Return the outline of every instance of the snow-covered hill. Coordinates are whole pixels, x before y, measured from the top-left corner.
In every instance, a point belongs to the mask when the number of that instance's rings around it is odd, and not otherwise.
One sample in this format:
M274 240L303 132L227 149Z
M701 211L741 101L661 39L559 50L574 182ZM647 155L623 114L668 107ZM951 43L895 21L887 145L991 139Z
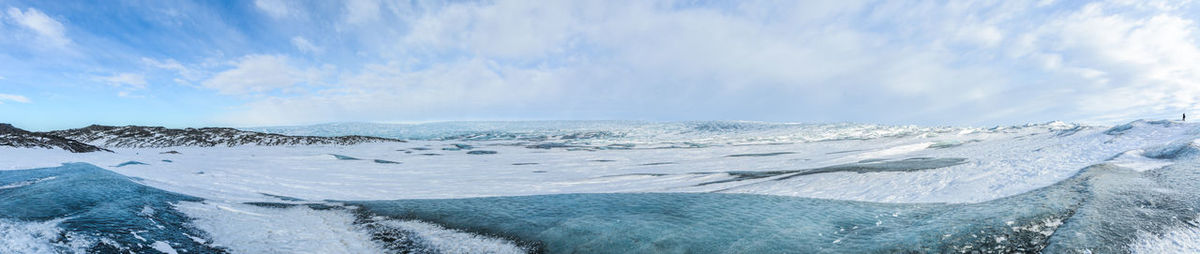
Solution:
M103 147L116 148L141 148L191 146L198 147L254 145L263 146L300 145L351 145L364 143L387 142L405 142L397 139L353 135L343 136L324 137L314 136L293 136L240 130L231 128L193 128L177 129L161 127L143 126L112 126L93 125L82 128L46 132L51 135L60 136Z
M61 149L75 153L80 153L102 151L109 151L109 150L80 142L59 136L43 133L36 133L17 128L9 124L4 124L0 123L0 146L16 147L21 148L32 148Z

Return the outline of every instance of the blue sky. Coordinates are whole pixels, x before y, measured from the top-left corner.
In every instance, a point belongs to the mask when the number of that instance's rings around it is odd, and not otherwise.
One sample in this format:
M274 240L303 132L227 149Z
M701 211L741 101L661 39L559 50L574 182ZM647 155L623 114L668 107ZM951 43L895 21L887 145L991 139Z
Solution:
M1142 118L1166 118L1200 108L1200 7L1189 1L641 1L283 1L0 1L0 121L35 130L80 127L91 123L181 126L263 126L352 121L407 122L458 120L750 120L796 122L851 122L935 125L998 125L1060 120L1090 123L1110 123Z

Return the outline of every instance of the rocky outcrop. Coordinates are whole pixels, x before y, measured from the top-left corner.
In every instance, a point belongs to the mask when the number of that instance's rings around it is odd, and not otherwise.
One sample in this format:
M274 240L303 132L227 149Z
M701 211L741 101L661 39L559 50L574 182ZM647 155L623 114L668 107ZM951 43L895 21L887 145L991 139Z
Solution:
M187 146L203 147L252 145L265 146L300 145L351 145L364 143L385 142L405 142L404 140L365 136L339 136L333 137L311 136L295 136L239 130L231 128L188 128L180 129L146 126L114 126L93 125L82 128L53 131L47 133L103 147L144 148Z
M112 152L106 149L63 137L45 133L32 132L17 128L9 124L4 124L0 123L0 146L6 146L22 148L36 148L61 149L76 153L81 153L101 151Z

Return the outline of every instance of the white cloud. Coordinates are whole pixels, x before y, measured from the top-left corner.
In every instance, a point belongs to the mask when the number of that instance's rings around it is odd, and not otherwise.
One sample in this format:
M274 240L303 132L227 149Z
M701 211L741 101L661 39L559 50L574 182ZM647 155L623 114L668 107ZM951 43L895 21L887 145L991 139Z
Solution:
M195 81L201 79L201 72L192 68L186 66L173 59L159 60L148 58L142 58L142 62L147 65L156 68L175 71L179 75L185 79L191 81ZM185 82L176 82L179 83L187 83Z
M2 104L6 101L22 103L29 103L32 101L27 98L21 95L5 94L0 93L0 104Z
M1076 102L1081 111L1097 119L1115 119L1168 116L1200 107L1200 47L1195 38L1200 35L1199 28L1194 20L1167 12L1149 15L1134 15L1121 12L1130 8L1172 9L1179 8L1160 3L1145 5L1141 1L1128 3L1091 3L1081 8L1078 12L1053 20L1032 33L1037 49L1035 55L1059 56L1050 70L1065 77L1079 93Z
M284 0L255 0L255 6L262 11L274 18L281 18L289 16L293 11Z
M315 45L306 39L299 36L294 36L291 41L293 45L298 50L305 53L314 54L320 54L324 52L324 49L320 47Z
M743 1L721 6L671 1L507 1L404 5L371 1L348 2L344 10L336 10L351 26L333 25L347 40L321 41L323 48L300 36L292 37L291 46L304 53L321 54L324 48L351 48L359 59L337 75L321 76L295 68L304 64L277 59L251 64L248 56L235 67L203 83L228 95L289 89L318 76L328 85L309 86L286 95L257 97L225 120L237 123L279 124L347 120L417 120L453 116L472 118L496 116L563 118L724 119L960 124L1130 118L1200 107L1200 50L1197 24L1180 3L1157 1L1100 2L1082 5L1045 0L916 2L809 1L803 2Z
M646 2L545 2L499 1L494 4L450 4L410 18L409 29L395 49L399 52L391 63L340 75L334 89L319 89L306 96L269 97L251 103L229 118L256 123L284 123L289 119L300 121L426 119L449 115L481 117L504 113L514 115L540 114L545 117L599 117L618 112L610 117L674 119L747 117L757 119L794 115L826 119L847 120L846 112L824 109L834 105L858 104L869 110L884 110L883 116L896 120L944 110L994 91L1007 77L984 68L955 66L955 54L925 48L925 42L895 45L876 42L889 40L887 35L856 30L846 24L831 24L826 20L856 15L860 3L836 1L778 6L750 2L725 11L711 8L673 8ZM1006 37L998 28L968 35L972 43L995 46ZM427 55L456 54L467 52L468 59L428 59ZM897 109L895 104L927 104L929 109ZM366 33L385 33L394 26L385 22ZM812 15L794 15L799 9ZM942 96L946 94L962 94L970 96Z
M223 94L236 95L242 95L285 90L306 81L314 81L319 78L320 74L317 70L300 70L290 65L288 57L277 55L250 55L242 58L237 62L233 63L234 68L218 73L200 84L204 87L213 89Z
M66 36L64 26L60 22L33 8L27 8L24 12L17 8L11 7L7 9L8 17L24 28L31 30L36 33L42 42L52 46L59 47L69 45L72 41Z
M288 124L300 122L345 121L382 117L395 118L411 117L416 118L445 117L444 112L461 111L496 113L503 113L515 107L522 108L560 93L562 81L553 70L527 70L503 67L497 68L495 63L480 59L472 59L458 62L438 64L426 70L411 72L399 70L405 68L394 64L369 66L359 73L349 75L342 80L341 86L302 96L280 97L271 97L245 105L242 111L224 117L221 121L243 125L257 125Z
M410 45L418 48L438 50L466 50L490 57L540 57L553 52L563 50L562 44L572 36L585 32L580 23L580 11L588 6L564 1L536 2L510 1L498 1L494 5L460 4L450 5L441 10L423 15L411 22L412 30L403 40Z
M346 7L347 11L346 18L347 23L352 24L357 24L379 20L380 16L380 2L377 0L351 0L346 2Z
M120 97L129 98L144 98L144 96L134 95L132 92L128 91L120 91L116 94Z
M147 84L144 75L140 74L130 73L119 73L111 76L107 76L95 77L96 80L108 83L114 86L127 88L132 89L144 89Z

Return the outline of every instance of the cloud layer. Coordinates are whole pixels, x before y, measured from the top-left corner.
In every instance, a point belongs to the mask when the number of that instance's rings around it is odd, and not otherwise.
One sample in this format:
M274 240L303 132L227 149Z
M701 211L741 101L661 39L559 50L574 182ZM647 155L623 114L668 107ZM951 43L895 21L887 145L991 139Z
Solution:
M9 7L6 12L8 18L13 22L29 30L35 34L39 43L60 47L71 43L71 40L67 38L64 31L64 26L59 22L34 8L29 8L24 11L17 8Z
M725 119L814 122L842 121L931 124L1009 124L1058 120L1108 123L1132 119L1173 116L1200 107L1200 36L1196 5L1189 1L803 1L694 2L690 1L566 1L404 2L361 0L342 2L302 2L262 0L230 7L243 15L244 21L221 23L221 6L182 4L198 9L150 16L178 27L200 19L217 25L189 28L193 34L222 40L189 42L191 52L125 49L138 65L103 69L90 80L155 95L165 89L208 93L229 103L202 117L216 123L236 125L268 125L347 121L409 121L491 119L629 119L674 120ZM5 29L22 31L46 43L63 47L112 36L72 25L33 7L7 7ZM151 34L142 36L169 43L180 43ZM80 30L81 38L67 38Z

